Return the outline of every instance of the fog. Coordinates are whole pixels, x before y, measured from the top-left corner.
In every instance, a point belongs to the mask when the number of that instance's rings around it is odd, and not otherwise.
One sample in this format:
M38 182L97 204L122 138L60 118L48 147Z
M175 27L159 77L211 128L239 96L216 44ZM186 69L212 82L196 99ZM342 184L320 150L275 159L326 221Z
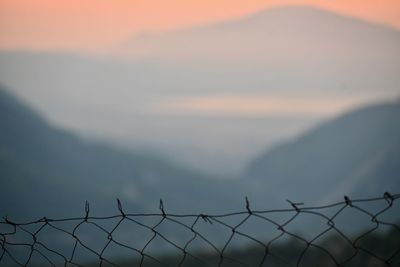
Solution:
M195 168L210 172L229 174L237 173L252 157L276 144L297 136L317 123L361 105L395 98L399 96L400 33L396 30L310 8L299 7L269 10L236 21L159 34L151 34L134 38L112 48L109 53L93 56L73 54L14 51L0 53L0 81L29 103L53 123L88 138L93 138L165 154L173 160L184 161ZM207 108L204 101L220 101L216 105L233 98L241 99L247 109L241 108L235 102L226 110ZM293 100L315 108L305 112L297 107ZM278 109L268 108L274 102Z

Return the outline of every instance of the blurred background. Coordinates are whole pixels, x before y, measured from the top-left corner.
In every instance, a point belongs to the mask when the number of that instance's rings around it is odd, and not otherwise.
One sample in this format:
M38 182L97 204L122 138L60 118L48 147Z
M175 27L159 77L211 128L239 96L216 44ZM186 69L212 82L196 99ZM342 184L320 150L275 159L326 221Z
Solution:
M41 0L0 0L0 215L22 219L82 214L85 199L91 203L91 212L104 215L116 212L115 198L119 198L131 212L148 212L157 210L159 198L163 199L170 211L193 213L207 211L227 212L244 207L243 200L247 195L253 207L263 209L287 207L286 199L318 205L341 200L345 194L355 198L381 196L385 192L400 193L400 2L396 0L323 0L171 1Z
M15 172L27 171L23 179L34 176L42 183L46 175L57 188L67 180L73 179L80 183L104 183L105 190L115 189L111 195L117 194L136 204L144 194L139 181L152 189L162 187L159 180L169 176L184 176L185 182L193 178L195 184L203 178L218 179L244 179L249 184L262 182L273 188L278 181L283 194L294 179L301 184L305 179L328 180L338 185L324 195L351 193L356 183L368 186L365 176L371 175L381 187L389 175L374 171L389 160L387 154L398 148L399 111L400 57L400 5L395 1L246 1L120 1L113 3L106 1L13 1L1 0L0 5L0 80L2 88L1 136L2 176L3 188L16 188ZM156 171L161 166L179 169L180 175ZM397 167L400 159L397 153L392 160ZM16 170L7 171L11 159ZM306 197L306 187L298 198ZM66 170L60 169L57 164L65 165ZM158 199L159 193L150 197Z

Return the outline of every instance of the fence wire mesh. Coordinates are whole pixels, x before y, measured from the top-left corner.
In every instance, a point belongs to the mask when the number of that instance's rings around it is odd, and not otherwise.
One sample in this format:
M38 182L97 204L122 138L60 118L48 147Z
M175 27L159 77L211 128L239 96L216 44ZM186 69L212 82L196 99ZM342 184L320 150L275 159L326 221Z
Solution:
M288 200L288 208L272 210L253 210L247 198L242 211L224 214L172 214L167 212L161 199L158 213L151 214L127 213L123 208L121 202L117 201L117 215L102 217L91 216L89 204L86 203L84 216L75 218L52 219L44 217L38 220L26 222L17 222L5 217L0 223L0 266L400 266L400 228L398 224L400 218L395 207L400 195L387 193L376 198L352 199L346 196L343 201L321 206L306 206L302 203L295 203ZM302 221L295 227L291 227L297 221Z

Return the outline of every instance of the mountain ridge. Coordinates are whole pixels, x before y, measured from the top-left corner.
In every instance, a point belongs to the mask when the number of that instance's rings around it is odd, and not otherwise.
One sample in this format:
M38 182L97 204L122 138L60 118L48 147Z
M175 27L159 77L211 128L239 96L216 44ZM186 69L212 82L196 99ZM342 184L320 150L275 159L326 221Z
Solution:
M400 29L393 26L382 23L371 21L357 17L348 15L318 7L310 5L288 5L284 6L279 6L270 8L266 8L243 16L237 17L230 19L213 22L199 25L192 26L170 31L156 32L143 32L128 38L127 42L136 38L140 39L143 38L153 37L170 33L183 33L189 31L198 30L202 30L215 27L222 26L228 26L234 24L255 20L259 20L264 18L272 13L292 12L303 13L302 16L312 13L318 13L321 15L330 16L336 18L343 18L349 21L358 22L363 24L367 24L377 27L398 33L400 33Z
M216 193L224 184L220 181L180 165L176 165L156 155L145 154L123 149L118 149L105 143L84 141L75 135L46 123L39 115L16 98L8 94L0 87L0 150L0 168L1 172L0 187L6 189L0 196L0 200L3 204L0 208L0 215L12 215L25 217L36 216L40 213L45 212L47 216L62 214L71 216L82 209L79 208L86 199L92 202L103 211L112 210L115 198L119 198L126 203L127 207L133 210L141 211L149 209L161 198L170 205L172 210L184 210L209 209L213 208L212 202L217 198L222 204L230 200L229 193ZM212 196L206 201L198 202L204 191L210 192ZM191 205L186 206L181 203L182 198ZM186 195L192 195L193 198L186 199Z
M292 141L278 145L261 155L250 163L244 176L252 183L252 179L258 185L263 184L266 189L270 183L280 189L281 198L293 196L302 199L310 200L309 193L314 199L319 197L321 201L328 202L345 194L361 197L370 196L374 193L394 190L400 192L400 184L397 180L397 174L400 170L400 126L397 119L400 114L400 101L377 104L361 108L320 124Z
M357 18L348 16L311 6L287 6L267 9L240 18L182 29L173 31L150 34L142 34L136 37L135 36L122 43L121 47L126 46L132 46L133 51L143 48L148 55L152 58L152 50L156 53L155 58L159 58L163 54L157 54L157 49L165 52L169 50L168 46L177 46L171 42L180 40L183 44L191 43L197 51L201 51L196 42L202 42L201 44L209 53L213 49L207 46L207 41L218 47L218 41L225 44L227 39L232 39L232 44L237 49L234 43L241 42L248 46L252 44L257 50L256 42L261 42L268 47L268 42L262 39L262 34L271 35L269 41L275 42L274 39L278 39L282 37L277 33L282 32L286 35L291 36L305 36L311 38L315 36L327 38L332 35L335 41L347 38L338 39L336 35L340 34L339 24L346 38L352 34L360 34L361 38L365 39L369 31L381 34L381 38L375 38L378 40L387 38L391 36L397 36L396 40L399 40L400 30L392 27L367 21ZM241 38L246 38L252 41L245 44ZM240 33L240 38L234 36L235 32ZM223 36L218 40L218 34ZM223 52L223 48L218 50L219 52ZM179 54L175 53L173 59ZM188 48L183 48L184 52ZM225 45L227 49L231 48Z
M242 206L242 197L247 194L255 207L264 208L275 208L284 203L284 198L295 199L315 204L336 200L346 194L356 197L369 197L387 191L400 191L400 185L397 178L400 164L400 126L397 122L400 111L400 102L383 103L361 108L316 126L297 139L281 144L261 155L249 165L246 173L239 180L223 180L215 179L179 166L172 165L156 157L148 157L128 151L120 150L101 143L86 143L60 129L52 129L36 115L30 116L30 108L25 109L20 102L0 91L0 118L2 122L0 134L0 167L2 174L0 186L7 189L0 196L3 205L0 210L1 214L31 215L40 212L51 214L74 212L86 200L94 201L103 211L112 209L113 198L118 197L127 203L128 208L139 211L147 210L161 198L175 211L190 212L209 210L228 210ZM50 207L43 203L53 203Z

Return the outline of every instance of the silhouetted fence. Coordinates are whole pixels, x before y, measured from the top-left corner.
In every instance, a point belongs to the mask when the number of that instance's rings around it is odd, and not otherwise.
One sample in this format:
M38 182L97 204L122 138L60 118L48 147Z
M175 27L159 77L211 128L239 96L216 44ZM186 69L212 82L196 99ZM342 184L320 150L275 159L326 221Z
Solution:
M362 199L352 199L345 197L343 201L324 206L308 207L300 203L289 202L290 208L274 210L253 210L247 198L243 211L225 214L169 214L160 200L160 212L153 214L139 214L126 212L118 199L118 214L106 217L97 217L91 216L88 202L85 207L85 215L79 218L52 219L45 217L39 220L28 222L16 222L9 218L4 218L0 223L0 266L400 266L400 228L398 224L400 218L399 209L395 207L400 195L386 193L381 197Z

